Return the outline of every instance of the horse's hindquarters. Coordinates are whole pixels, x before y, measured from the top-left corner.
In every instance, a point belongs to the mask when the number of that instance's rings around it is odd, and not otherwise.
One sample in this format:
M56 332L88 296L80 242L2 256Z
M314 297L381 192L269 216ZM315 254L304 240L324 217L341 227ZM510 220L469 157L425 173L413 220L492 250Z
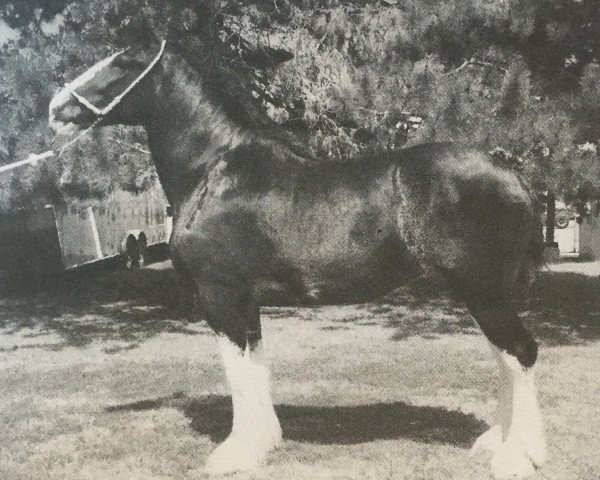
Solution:
M461 293L476 296L511 297L517 278L538 254L541 233L530 196L514 173L493 166L481 153L450 147L445 155L399 164L397 181L401 199L398 223L400 233L417 251L422 261L435 267L445 274L454 287ZM415 155L430 147L408 151Z

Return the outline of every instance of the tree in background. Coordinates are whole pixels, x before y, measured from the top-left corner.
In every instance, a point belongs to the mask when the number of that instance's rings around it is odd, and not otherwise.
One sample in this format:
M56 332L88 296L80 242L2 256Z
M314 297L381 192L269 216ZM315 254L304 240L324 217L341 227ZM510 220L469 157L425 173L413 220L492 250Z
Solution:
M410 144L433 141L459 141L472 143L494 153L496 161L521 173L536 192L549 192L570 201L588 201L600 198L600 165L594 148L600 138L600 9L596 0L495 0L361 0L351 4L342 0L212 1L190 0L90 0L85 2L28 0L2 3L4 22L20 31L20 38L5 46L0 57L1 86L0 161L6 163L47 148L46 106L53 91L88 66L123 45L132 44L151 31L158 37L174 39L189 51L219 56L231 74L227 80L247 106L252 102L288 130L304 137L321 160L350 158L362 152L397 149ZM139 131L121 127L99 131L68 151L58 166L30 172L10 181L21 205L29 192L31 198L66 195L78 197L99 196L114 188L141 190L154 179ZM265 55L283 56L292 51L293 58L276 70L266 68Z
M3 2L2 21L19 32L19 38L5 43L0 53L0 165L26 158L28 154L45 151L53 145L47 127L48 117L48 105L52 95L68 81L101 58L115 50L118 42L116 27L109 22L110 14L119 2L70 2L58 0L49 2L45 1ZM140 191L152 184L157 179L148 154L143 147L145 140L142 130L120 127L96 129L63 152L58 162L54 159L36 167L22 168L0 177L0 210L62 202L66 198L99 198L116 189Z

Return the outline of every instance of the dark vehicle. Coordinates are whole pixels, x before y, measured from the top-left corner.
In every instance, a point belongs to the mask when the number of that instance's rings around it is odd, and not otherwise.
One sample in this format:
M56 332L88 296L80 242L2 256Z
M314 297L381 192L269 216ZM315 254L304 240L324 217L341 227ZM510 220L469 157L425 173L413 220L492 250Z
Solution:
M556 204L555 223L555 227L559 229L563 229L568 227L570 222L576 218L575 212L571 207L564 204L563 202L557 201Z
M571 221L576 219L575 207L567 206L563 201L556 201L555 204L555 221L554 219L555 228L560 229L564 229L568 227ZM545 210L542 214L542 224L546 226L546 213Z

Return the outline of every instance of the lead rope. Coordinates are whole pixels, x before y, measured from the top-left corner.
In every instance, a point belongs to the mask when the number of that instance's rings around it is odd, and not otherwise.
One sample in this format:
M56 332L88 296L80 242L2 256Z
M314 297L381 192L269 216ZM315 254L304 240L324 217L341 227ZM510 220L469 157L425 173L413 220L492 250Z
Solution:
M54 155L56 151L52 150L47 151L40 154L30 154L26 159L9 164L8 165L0 166L0 173L2 173L19 167L25 165L29 164L34 165L39 161Z
M66 148L67 148L85 135L101 121L99 117L94 123L84 130L78 135L57 149L51 149L39 154L31 154L25 159L6 165L0 167L0 173L6 172L24 165L36 165L39 161L44 160L52 156L60 157Z
M6 172L24 165L35 165L40 161L53 156L60 157L65 149L77 141L98 125L104 116L120 103L125 96L147 75L158 62L162 56L167 42L163 39L159 52L152 61L140 75L120 94L116 97L104 108L100 109L72 89L69 83L64 86L76 99L95 114L99 117L88 127L77 136L61 146L59 149L51 149L39 154L31 154L25 159L6 165L0 167L0 173ZM111 56L110 62L119 55L125 51L121 51Z

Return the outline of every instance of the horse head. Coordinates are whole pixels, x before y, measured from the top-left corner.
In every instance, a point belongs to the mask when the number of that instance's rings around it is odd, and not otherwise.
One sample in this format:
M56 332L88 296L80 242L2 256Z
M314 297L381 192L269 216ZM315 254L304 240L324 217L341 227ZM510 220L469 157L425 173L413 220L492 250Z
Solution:
M151 48L137 47L117 52L95 64L60 90L51 101L49 107L49 125L57 133L72 133L77 130L86 128L97 122L107 125L113 124L140 125L150 113L150 106L154 97L152 89L154 85L154 70L160 68L159 64L164 51L165 41Z

